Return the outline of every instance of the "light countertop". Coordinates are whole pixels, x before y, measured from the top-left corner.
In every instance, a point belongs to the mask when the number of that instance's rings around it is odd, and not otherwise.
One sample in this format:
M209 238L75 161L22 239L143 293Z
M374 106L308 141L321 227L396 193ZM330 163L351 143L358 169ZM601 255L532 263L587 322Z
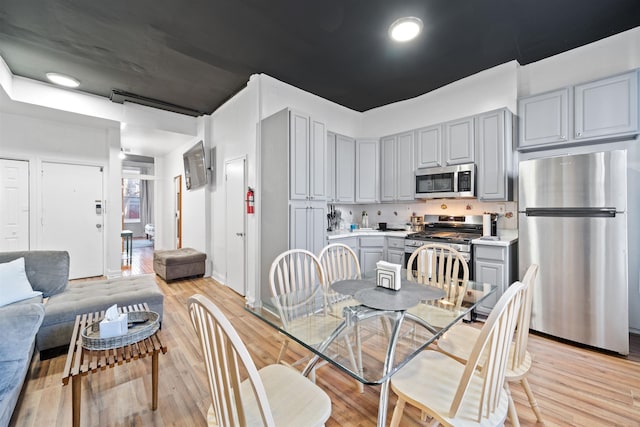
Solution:
M343 238L363 236L376 236L399 237L403 238L413 232L409 231L381 231L373 229L367 230L358 229L352 232L346 229L344 230L338 230L330 232L327 232L327 238L330 240L334 239Z
M498 229L497 234L498 240L484 240L480 238L472 240L472 244L492 246L508 246L518 241L518 230L514 229Z

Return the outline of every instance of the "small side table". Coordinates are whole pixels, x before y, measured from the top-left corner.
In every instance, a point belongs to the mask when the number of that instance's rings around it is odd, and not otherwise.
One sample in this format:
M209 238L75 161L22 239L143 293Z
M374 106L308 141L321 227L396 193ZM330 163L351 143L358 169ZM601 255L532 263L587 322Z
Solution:
M131 264L132 260L132 248L133 232L129 230L122 230L121 232L121 236L124 240L124 244L126 251L126 258L129 264Z
M150 355L152 359L152 410L156 410L158 405L158 355L167 353L167 347L162 342L159 330L149 337L132 344L108 350L86 350L82 345L81 331L91 324L104 318L104 311L100 312L77 315L62 377L63 386L68 384L70 379L72 383L72 419L74 427L80 427L81 387L81 377L86 376L90 373L96 373L102 370L133 361ZM148 305L144 303L125 307L119 307L119 312L142 311L149 311Z

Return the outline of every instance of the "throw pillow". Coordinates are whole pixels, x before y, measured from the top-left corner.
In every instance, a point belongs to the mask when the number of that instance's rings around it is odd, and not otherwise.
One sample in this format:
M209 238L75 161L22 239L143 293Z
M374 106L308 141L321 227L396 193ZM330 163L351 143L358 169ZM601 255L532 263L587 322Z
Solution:
M33 291L32 287L26 275L25 268L24 258L18 258L18 259L5 263L0 264L0 307L15 302L42 295L42 292L37 291Z

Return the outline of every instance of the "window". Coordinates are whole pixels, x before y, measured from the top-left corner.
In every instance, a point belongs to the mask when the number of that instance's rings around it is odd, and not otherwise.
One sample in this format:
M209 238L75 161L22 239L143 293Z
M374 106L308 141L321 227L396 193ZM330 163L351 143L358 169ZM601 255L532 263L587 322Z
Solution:
M140 212L140 186L141 180L138 178L123 178L123 203L124 223L141 223Z

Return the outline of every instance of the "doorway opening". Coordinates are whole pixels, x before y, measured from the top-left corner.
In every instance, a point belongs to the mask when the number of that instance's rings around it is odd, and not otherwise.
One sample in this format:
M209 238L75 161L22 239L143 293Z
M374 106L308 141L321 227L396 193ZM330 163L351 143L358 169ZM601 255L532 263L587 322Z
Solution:
M153 254L155 243L156 230L155 217L155 196L154 159L150 157L128 154L126 159L122 160L122 228L123 232L121 269L124 276L153 273Z

